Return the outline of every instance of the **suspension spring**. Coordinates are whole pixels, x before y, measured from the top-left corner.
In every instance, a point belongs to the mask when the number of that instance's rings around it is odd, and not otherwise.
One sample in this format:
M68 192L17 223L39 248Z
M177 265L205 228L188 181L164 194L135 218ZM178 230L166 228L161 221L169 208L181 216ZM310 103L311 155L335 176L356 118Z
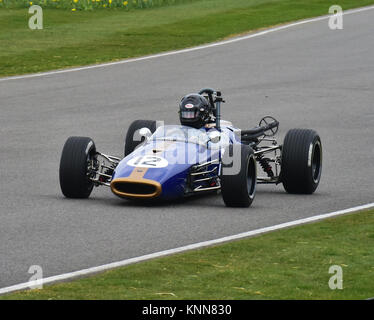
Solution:
M265 158L263 154L262 154L258 156L257 155L257 160L260 164L264 171L268 176L268 177L272 178L274 177L274 173L271 166L269 162L269 159Z

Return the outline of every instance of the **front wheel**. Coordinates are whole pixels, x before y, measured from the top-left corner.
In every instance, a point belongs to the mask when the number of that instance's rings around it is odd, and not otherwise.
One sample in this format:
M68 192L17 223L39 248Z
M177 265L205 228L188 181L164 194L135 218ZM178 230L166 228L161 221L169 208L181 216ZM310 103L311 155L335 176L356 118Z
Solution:
M136 134L137 131L145 127L149 129L153 134L156 130L156 121L152 120L134 120L128 129L125 140L125 144L124 155L125 157L134 151L138 145L142 143L144 141L144 137L140 139L137 139Z
M257 175L256 162L253 149L246 145L231 145L226 148L222 158L221 190L221 192L225 205L229 207L249 207L252 203L254 199L256 191Z
M89 178L88 168L96 153L95 145L92 139L85 137L69 137L65 143L61 156L59 173L61 192L68 198L88 198L92 191L94 184Z
M316 131L308 129L291 129L286 135L282 149L281 172L281 180L285 189L288 193L299 194L312 194L317 188L320 181L322 169L322 147L321 140Z

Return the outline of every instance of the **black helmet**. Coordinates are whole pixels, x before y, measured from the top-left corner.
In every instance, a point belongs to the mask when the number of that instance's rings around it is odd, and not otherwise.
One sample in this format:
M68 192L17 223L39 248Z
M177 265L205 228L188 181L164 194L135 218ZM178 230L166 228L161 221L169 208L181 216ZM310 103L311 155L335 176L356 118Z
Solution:
M207 100L204 96L197 94L189 94L182 99L180 105L180 121L182 125L191 126L191 127L200 128L204 126L210 119L210 108L209 104Z

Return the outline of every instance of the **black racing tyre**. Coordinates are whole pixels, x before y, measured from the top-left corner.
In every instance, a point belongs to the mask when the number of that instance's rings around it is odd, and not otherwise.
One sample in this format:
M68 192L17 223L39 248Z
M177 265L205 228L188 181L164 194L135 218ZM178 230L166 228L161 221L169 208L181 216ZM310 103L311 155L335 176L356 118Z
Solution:
M221 188L221 192L225 205L229 207L249 207L253 201L256 193L257 173L256 162L253 149L246 145L230 145L225 150L222 160ZM236 159L240 159L240 163L235 164ZM234 148L237 148L236 153Z
M145 127L149 129L153 133L155 132L156 128L156 121L152 120L134 120L128 129L125 140L125 144L124 155L125 157L134 151L137 146L144 141L144 136L140 139L136 139L135 133L138 130Z
M322 170L322 146L320 137L316 131L308 129L291 129L286 135L282 149L281 172L281 180L286 191L293 194L311 194L315 191L319 184Z
M61 156L59 172L60 186L63 194L68 198L88 198L92 191L94 185L92 181L89 180L88 175L88 169L89 161L95 156L96 150L93 140L87 137L69 137L65 143Z

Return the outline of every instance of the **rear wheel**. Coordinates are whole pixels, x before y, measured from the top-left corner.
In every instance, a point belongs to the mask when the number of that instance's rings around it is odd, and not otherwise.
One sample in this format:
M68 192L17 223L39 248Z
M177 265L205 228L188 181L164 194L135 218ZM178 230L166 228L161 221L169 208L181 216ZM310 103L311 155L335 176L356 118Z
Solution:
M136 132L140 129L145 127L149 129L153 133L155 132L156 128L156 121L152 120L135 120L130 126L127 132L125 140L125 144L124 155L125 157L134 151L137 146L144 141L144 137L141 138L136 136Z
M254 155L253 149L246 145L231 145L225 149L222 161L221 190L222 196L226 206L231 207L249 207L254 199L256 191L257 176L256 161Z
M301 194L311 194L315 191L319 184L322 170L322 147L321 140L316 131L308 129L291 129L286 135L282 149L281 180L285 189L288 193Z
M96 151L95 145L92 139L85 137L69 137L65 143L61 156L59 172L60 186L63 194L69 198L88 198L92 191L94 184L89 178L89 174L88 169L90 162L94 158Z

